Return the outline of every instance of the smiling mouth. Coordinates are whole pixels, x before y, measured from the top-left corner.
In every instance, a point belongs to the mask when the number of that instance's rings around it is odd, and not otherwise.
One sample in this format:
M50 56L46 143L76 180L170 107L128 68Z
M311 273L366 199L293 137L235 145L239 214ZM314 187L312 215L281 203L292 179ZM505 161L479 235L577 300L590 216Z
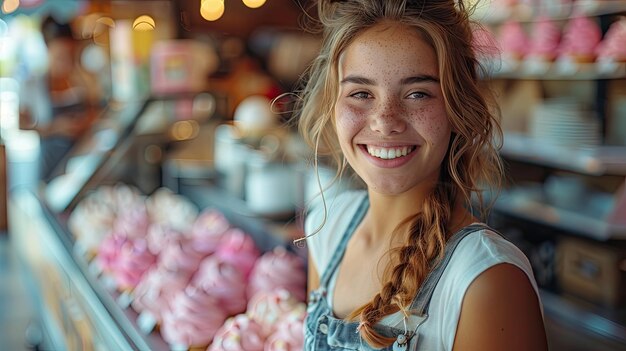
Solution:
M372 156L382 159L387 159L385 160L393 159L405 156L413 152L416 148L415 146L411 146L395 147L389 148L366 145L366 149L368 153Z

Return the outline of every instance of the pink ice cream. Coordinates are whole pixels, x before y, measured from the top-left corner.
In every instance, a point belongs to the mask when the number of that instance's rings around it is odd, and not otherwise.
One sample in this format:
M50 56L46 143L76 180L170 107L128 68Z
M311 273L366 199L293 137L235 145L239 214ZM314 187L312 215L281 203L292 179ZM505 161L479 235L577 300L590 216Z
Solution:
M191 277L197 270L202 260L207 256L206 253L197 250L192 240L182 236L177 240L173 240L169 242L167 246L162 249L159 255L158 264L160 267L170 271L176 272L187 277Z
M184 234L180 232L169 227L170 226L154 223L148 228L146 239L148 243L148 247L153 254L158 255L166 248L179 242L184 236Z
M153 222L166 226L183 233L189 232L198 215L198 211L197 207L184 197L174 193L170 190L165 188L160 188L153 193L146 201L146 206L149 214Z
M587 17L576 17L568 22L564 30L563 40L562 41L559 48L559 56L572 57L591 62L595 59L596 53L595 55L596 48L601 39L601 31L597 23Z
M105 274L110 274L114 271L122 248L128 239L124 236L116 233L111 233L102 240L95 258L97 264L100 268Z
M117 283L118 289L123 290L131 290L135 288L140 281L145 272L149 270L156 262L156 257L148 249L145 239L127 239L122 245L116 258L112 265L112 275Z
M561 32L556 23L546 18L541 18L534 26L530 46L530 50L529 54L533 57L548 61L553 61L557 55L561 37Z
M299 313L288 314L288 317L282 318L277 324L273 333L267 339L264 351L302 351L304 348L304 336L303 329L304 331L303 323L304 325L305 312ZM304 307L299 310L304 312Z
M202 211L193 224L191 230L191 236L196 243L196 246L201 250L208 253L212 253L216 251L221 242L224 233L230 228L230 224L223 214L216 210L212 209L206 209Z
M228 319L222 328L218 331L212 344L206 351L264 351L265 338L263 334L261 326L257 322L242 314Z
M500 33L498 39L500 47L504 57L511 59L520 60L528 53L530 43L526 34L520 23L510 21L505 23L504 23L500 29Z
M611 24L602 42L598 46L596 52L599 59L610 60L617 62L626 62L626 17L621 17L621 19Z
M218 299L199 288L190 285L185 288L185 290L177 294L173 299L170 310L163 313L163 321L160 330L164 340L170 344L179 345L186 345L190 347L205 347L209 345L218 330L223 324L227 318L227 314L222 308Z
M278 288L282 288L288 290L297 300L304 301L306 296L306 274L303 260L282 247L278 247L271 251L266 253L258 259L251 273L248 289L248 296L251 297L261 291L270 292Z
M70 231L74 236L76 245L80 245L82 249L90 258L97 254L98 248L113 226L116 215L113 209L99 198L95 192L84 199L79 203L71 214L68 220L68 227Z
M137 202L129 206L123 211L118 211L117 217L114 222L114 231L122 233L130 237L137 238L145 237L151 222L144 202Z
M221 260L233 264L242 274L247 281L256 262L260 255L260 253L253 239L241 230L234 228L226 232L223 237L221 245L219 246L215 255Z
M305 308L304 303L297 300L289 291L282 289L277 289L269 292L262 291L253 296L248 303L247 314L264 328L263 329L266 336L275 332L278 322L285 316Z
M157 268L151 268L143 277L133 292L133 297L132 306L138 313L149 313L155 318L158 323L162 323L164 313L170 310L171 303L176 295L184 290L188 283L188 279L183 275Z
M245 311L247 306L246 289L246 282L244 277L241 273L235 266L228 262L221 262L216 256L211 256L202 261L199 269L193 277L191 283L193 285L205 292L205 293L214 297L219 301L220 305L228 315L234 315Z

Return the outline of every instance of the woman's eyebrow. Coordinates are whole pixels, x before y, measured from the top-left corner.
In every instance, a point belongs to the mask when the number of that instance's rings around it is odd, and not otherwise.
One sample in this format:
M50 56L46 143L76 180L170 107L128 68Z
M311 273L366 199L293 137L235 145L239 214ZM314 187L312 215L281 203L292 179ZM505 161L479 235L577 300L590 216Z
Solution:
M404 85L427 82L438 83L440 82L438 78L434 76L425 74L424 75L420 75L408 77L401 80L401 84Z
M340 84L350 83L366 85L374 85L376 84L374 80L362 76L350 75L341 80Z

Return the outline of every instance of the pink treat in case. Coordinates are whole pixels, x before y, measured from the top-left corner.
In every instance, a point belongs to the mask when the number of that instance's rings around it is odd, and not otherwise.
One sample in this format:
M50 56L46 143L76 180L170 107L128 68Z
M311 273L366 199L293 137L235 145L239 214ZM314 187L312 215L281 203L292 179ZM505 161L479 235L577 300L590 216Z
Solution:
M611 24L611 25L606 33L604 38L597 48L597 52L598 58L605 60L611 60L617 62L626 62L626 17L621 17L619 20Z
M533 33L530 45L530 55L535 58L547 61L553 61L557 55L561 37L561 32L556 23L545 17L540 19L534 24Z
M176 243L181 240L184 236L184 234L166 225L161 224L157 223L153 223L148 230L146 239L148 243L148 247L153 254L158 255L167 247Z
M523 58L529 51L529 40L525 32L520 23L510 21L504 23L500 29L500 33L498 39L500 48L501 48L503 56L508 59L519 60Z
M245 311L247 306L246 291L246 282L244 277L235 266L228 262L221 262L217 257L211 256L202 261L199 269L193 277L191 284L201 289L206 293L216 298L222 307L228 315L234 315Z
M282 289L277 289L269 292L262 291L253 296L250 300L248 304L247 314L264 328L263 329L266 336L270 335L275 332L278 322L284 317L305 308L304 303L298 301L289 291Z
M196 246L201 250L208 253L212 253L216 251L221 242L224 233L230 228L230 224L221 212L213 209L207 209L202 211L193 224L191 230L191 236L196 243Z
M189 285L181 292L176 295L172 302L170 310L163 313L163 321L160 330L164 340L170 344L177 345L185 345L189 347L205 347L209 345L218 330L223 324L227 318L227 314L221 307L219 300L199 288Z
M184 237L180 237L179 240L169 242L167 246L163 248L159 256L158 263L162 268L176 272L187 277L191 277L197 270L202 260L207 256L206 253L198 251L194 246L194 243L188 238Z
M120 255L121 249L124 244L128 239L124 236L117 233L111 233L102 240L95 258L98 265L103 272L107 274L111 274L115 268L118 260L118 256Z
M144 202L136 202L128 207L125 211L119 211L114 223L114 230L118 232L123 233L127 236L135 238L142 238L146 236L150 225L150 219Z
M256 262L260 255L260 253L253 239L248 235L239 229L233 228L225 233L221 244L218 248L215 254L221 260L233 264L242 274L247 280Z
M305 301L306 291L306 274L303 260L282 247L278 247L271 251L266 253L258 259L251 273L248 290L248 296L251 297L261 291L270 292L278 288L282 288L288 290L297 299L301 301Z
M157 268L153 268L145 274L133 292L134 298L132 302L132 306L138 313L148 312L155 318L158 323L162 323L164 313L170 310L172 301L176 295L184 290L188 283L188 279L183 275Z
M149 270L156 262L156 257L148 249L145 239L127 239L122 245L116 260L113 264L112 274L120 290L131 290L135 288L140 281L145 272Z
M568 22L564 30L563 40L560 45L559 50L560 56L570 57L580 62L593 62L596 56L595 51L601 39L601 32L598 24L589 18L585 17L576 17Z
M302 351L304 347L304 325L303 327L305 313L301 313L300 315L294 314L290 317L281 319L276 326L275 330L267 339L264 351Z
M264 351L265 338L260 325L255 320L251 319L246 315L241 314L228 319L222 328L218 331L212 344L206 351Z

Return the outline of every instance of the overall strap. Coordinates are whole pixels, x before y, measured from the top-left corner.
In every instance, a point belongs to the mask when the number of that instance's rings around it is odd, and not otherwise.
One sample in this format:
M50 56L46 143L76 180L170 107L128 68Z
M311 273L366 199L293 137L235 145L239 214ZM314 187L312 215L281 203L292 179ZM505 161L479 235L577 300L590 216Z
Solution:
M331 259L320 280L320 287L327 288L330 280L342 259L349 240L353 233L361 222L369 207L369 199L366 194L358 207L351 220L333 254Z
M497 233L497 232L486 225L481 223L475 223L462 229L453 235L447 242L444 251L444 256L442 259L427 276L416 297L413 301L410 308L411 311L415 311L420 315L428 314L428 308L435 288L459 243L468 235L474 232L487 229Z

